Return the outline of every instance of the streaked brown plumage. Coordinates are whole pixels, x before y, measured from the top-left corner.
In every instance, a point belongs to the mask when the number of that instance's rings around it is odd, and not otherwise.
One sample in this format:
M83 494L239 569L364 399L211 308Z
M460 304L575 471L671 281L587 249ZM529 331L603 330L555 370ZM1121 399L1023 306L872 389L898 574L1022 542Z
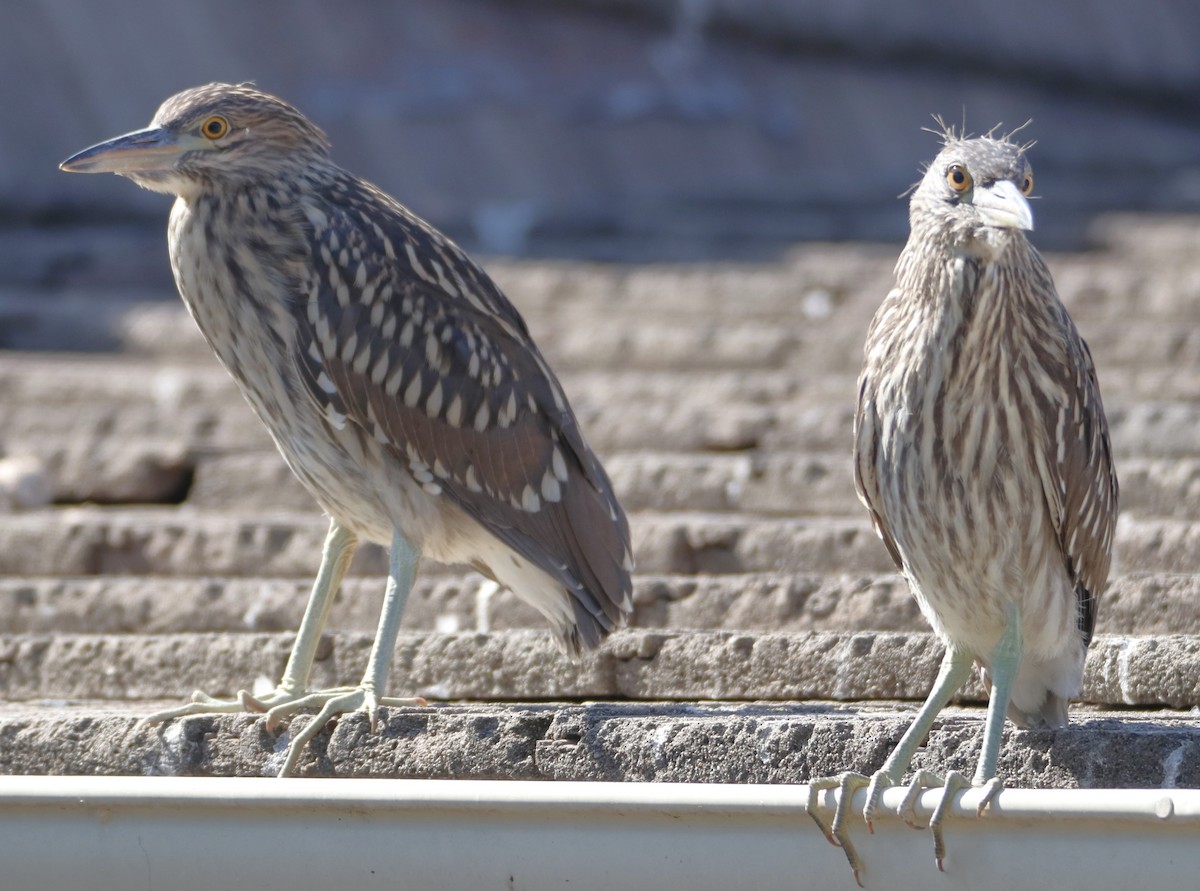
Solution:
M965 139L946 133L945 145L914 192L910 205L911 235L896 267L897 284L878 310L868 333L855 424L855 480L877 531L947 650L938 682L918 717L883 769L872 778L866 816L869 821L883 786L899 782L937 713L978 663L992 686L987 727L975 784L989 786L984 805L997 788L996 763L1005 711L1018 726L1065 726L1068 700L1080 690L1085 653L1092 636L1097 602L1108 577L1119 495L1108 431L1091 355L1058 297L1045 262L1023 233L1033 225L1026 195L1032 190L1032 174L1023 148L1004 138ZM862 867L843 833L834 832L857 870ZM933 821L940 867L942 807ZM843 790L868 783L864 778L843 777ZM943 806L961 784L957 778L947 783ZM939 781L920 773L915 788Z
M420 556L473 565L510 588L548 617L565 648L593 647L629 614L632 562L627 524L601 465L584 440L565 396L513 305L456 245L383 192L332 163L324 135L292 106L249 86L213 84L182 92L163 103L149 128L88 149L63 164L70 171L119 173L148 188L178 196L168 225L170 256L180 294L203 334L268 429L289 465L332 518L330 539L310 610L318 634L332 593L340 578L358 537L393 546L392 588L399 602L382 616L374 678L364 678L365 698L306 697L310 655L297 649L279 691L266 701L273 722L304 704L325 705L321 716L361 705L373 714L382 690L407 583ZM206 698L176 713L239 708ZM297 739L284 770L290 769L304 739Z

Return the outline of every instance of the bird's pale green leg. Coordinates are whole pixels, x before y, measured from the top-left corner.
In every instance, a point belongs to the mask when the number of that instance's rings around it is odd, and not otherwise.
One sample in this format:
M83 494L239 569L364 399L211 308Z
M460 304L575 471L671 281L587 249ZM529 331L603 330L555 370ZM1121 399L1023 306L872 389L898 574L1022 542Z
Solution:
M864 809L864 818L870 830L880 796L885 788L899 783L908 769L917 750L925 739L938 715L969 677L973 664L972 657L951 644L947 648L932 690L903 737L882 768L873 775L868 791L868 796Z
M321 562L300 627L281 680L275 691L266 697L255 697L245 690L240 691L235 699L219 699L199 691L193 693L191 702L152 714L142 719L141 724L153 724L188 715L227 713L243 711L262 712L303 698L308 692L307 688L316 651L335 595L341 584L357 545L356 535L332 519L323 548Z
M977 810L980 816L1002 786L1002 781L996 777L999 750L1013 683L1019 667L1023 649L1019 608L1016 603L1012 603L1007 612L1005 629L993 652L990 664L990 672L992 679L982 750L973 783L957 771L951 771L945 777L942 796L931 817L929 827L934 839L935 861L939 870L944 870L945 846L942 824L958 792L973 786L986 788Z
M842 847L859 886L864 865L845 829L855 791L865 786L869 789L863 815L869 830L873 831L873 818L883 789L900 782L906 772L917 749L927 735L938 714L969 676L973 662L970 656L950 645L947 650L932 690L898 745L881 769L870 778L854 773L812 780L809 785L808 812L831 843ZM828 826L818 814L816 808L819 792L828 789L839 789L833 821Z
M376 725L378 705L424 704L421 698L384 698L394 649L407 599L416 575L420 555L397 530L393 534L389 566L389 577L377 630L363 679L357 687L340 688L316 692L268 711L268 724L278 720L275 712L283 710L289 713L299 708L319 707L320 711L290 742L286 759L278 775L287 776L293 770L304 747L335 715L365 709L374 731Z
M335 520L331 520L320 567L290 655L277 690L270 696L261 699L240 693L240 698L260 711L266 711L281 704L304 696L307 692L316 651L335 595L349 566L357 545L357 538Z
M993 653L990 668L992 682L982 751L974 779L974 785L981 785L995 778L1004 724L1011 697L1011 692L1023 653L1023 641L1021 629L1019 607L1013 602L1008 611L1006 628Z

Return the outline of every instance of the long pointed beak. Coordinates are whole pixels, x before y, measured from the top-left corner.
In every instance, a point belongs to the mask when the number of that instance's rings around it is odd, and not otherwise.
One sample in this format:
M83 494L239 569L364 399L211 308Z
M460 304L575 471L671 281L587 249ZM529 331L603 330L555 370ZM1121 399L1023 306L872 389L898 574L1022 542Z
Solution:
M976 189L973 198L973 204L979 211L985 223L998 228L1009 228L1023 230L1032 230L1034 226L1032 211L1029 203L1014 183L1009 180L998 180L990 185Z
M163 128L147 128L123 135L90 147L72 156L60 164L60 169L67 172L133 174L169 170L186 148L181 145L175 134Z

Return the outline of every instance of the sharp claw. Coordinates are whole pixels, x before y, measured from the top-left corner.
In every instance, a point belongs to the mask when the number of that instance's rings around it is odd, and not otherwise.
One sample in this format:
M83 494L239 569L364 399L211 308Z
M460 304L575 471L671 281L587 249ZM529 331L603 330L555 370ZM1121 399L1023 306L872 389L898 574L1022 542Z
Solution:
M934 837L934 848L935 862L939 871L944 872L945 846L944 839L940 824L935 828L931 827Z
M264 713L269 711L269 707L260 699L245 690L238 692L238 700L244 710L250 713Z
M1004 788L1003 780L997 777L994 777L986 783L986 791L982 797L977 809L977 818L981 818L984 812L991 804L993 800L1000 790Z
M941 798L938 803L930 820L929 826L934 838L934 847L935 861L940 871L945 871L943 862L945 857L946 851L942 824L955 797L964 789L971 788L973 784L957 771L951 771L946 774Z
M890 776L882 771L877 771L872 777L868 786L867 799L864 805L863 816L869 833L874 835L874 814L878 808L878 804L884 789L892 784Z
M834 819L831 825L838 846L842 848L857 883L862 887L860 875L864 868L863 863L856 850L846 828L846 824L852 805L855 791L870 784L865 776L855 773L846 773L839 778L838 787L839 791Z
M854 876L855 880L859 887L864 887L861 875L865 871L865 867L854 846L848 836L842 835L841 840L841 846Z
M814 817L825 839L834 847L841 847L830 831L818 818Z
M814 780L810 782L808 796L806 804L806 811L813 820L827 841L832 845L838 846L832 835L830 828L818 814L818 802L820 791L825 788L829 788L828 779L823 780Z
M266 717L264 723L265 728L269 733L276 734L280 729L283 722L284 713L277 710L277 708L270 708L265 711Z

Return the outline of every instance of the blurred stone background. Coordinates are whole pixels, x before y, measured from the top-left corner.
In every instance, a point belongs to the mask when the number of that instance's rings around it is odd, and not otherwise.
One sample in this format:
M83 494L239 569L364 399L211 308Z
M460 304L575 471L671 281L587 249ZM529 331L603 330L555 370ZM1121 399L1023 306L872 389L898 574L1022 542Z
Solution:
M168 200L109 177L70 177L56 170L57 161L88 144L145 125L162 99L180 89L210 80L251 81L290 100L329 132L338 161L384 187L475 252L620 261L775 258L788 244L813 240L903 240L907 222L903 193L936 149L931 114L976 131L1033 121L1022 136L1036 140L1038 244L1051 249L1085 248L1093 216L1111 210L1195 212L1200 204L1200 5L1191 0L971 3L928 0L898 4L793 0L477 0L188 2L31 0L6 6L0 36L0 347L106 347L104 308L120 301L173 298L163 238Z

